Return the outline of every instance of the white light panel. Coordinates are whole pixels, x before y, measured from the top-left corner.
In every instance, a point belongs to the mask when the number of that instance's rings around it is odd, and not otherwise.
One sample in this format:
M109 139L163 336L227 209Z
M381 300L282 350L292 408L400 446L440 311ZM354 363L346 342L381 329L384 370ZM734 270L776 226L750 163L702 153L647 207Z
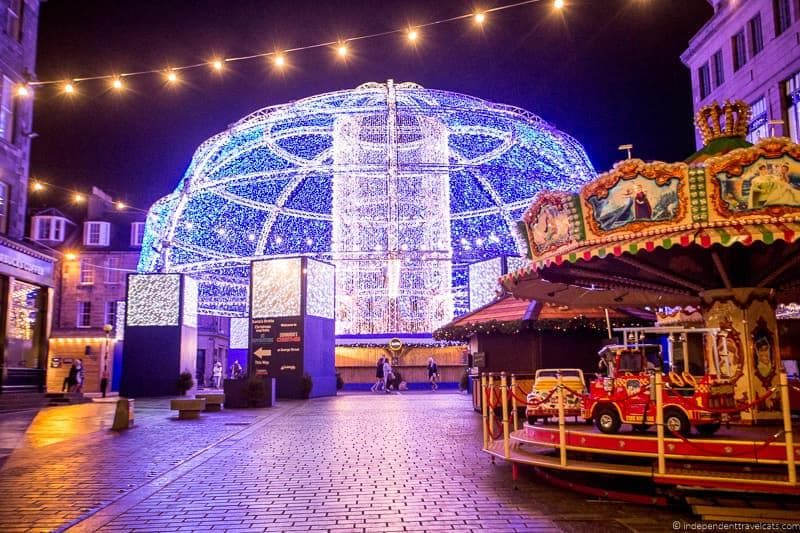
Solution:
M134 274L128 277L129 286L128 291L127 322L128 326L176 326L180 324L179 310L180 294L180 274L158 274L138 275Z
M184 280L183 320L183 325L196 328L198 325L198 286L197 281L185 275Z
M249 340L249 331L250 319L246 317L232 317L230 320L230 326L229 345L230 349L247 349Z
M479 262L469 265L469 302L470 312L489 303L497 297L497 290L499 286L498 279L502 274L502 264L503 258L498 257L488 260Z
M116 304L116 311L115 334L115 339L119 341L125 340L124 339L125 315L126 311L126 301L118 301Z
M308 315L334 319L335 303L334 298L335 286L334 282L335 274L335 268L333 265L309 259L307 262L307 281L306 312Z
M300 316L301 312L301 258L292 258L256 261L252 262L252 318Z

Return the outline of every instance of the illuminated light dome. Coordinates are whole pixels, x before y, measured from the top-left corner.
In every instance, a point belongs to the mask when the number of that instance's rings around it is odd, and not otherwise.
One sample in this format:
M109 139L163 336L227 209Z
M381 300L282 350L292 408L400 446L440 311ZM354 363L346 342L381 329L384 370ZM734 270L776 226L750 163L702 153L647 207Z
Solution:
M139 271L180 272L198 278L200 291L199 313L242 317L248 310L249 261L257 258L309 255L337 264L337 334L428 333L467 309L466 264L493 257L524 255L525 248L514 227L538 190L575 190L596 175L579 143L527 111L456 93L425 89L413 83L394 84L391 80L385 84L372 83L259 110L201 144L176 190L156 202L149 211Z

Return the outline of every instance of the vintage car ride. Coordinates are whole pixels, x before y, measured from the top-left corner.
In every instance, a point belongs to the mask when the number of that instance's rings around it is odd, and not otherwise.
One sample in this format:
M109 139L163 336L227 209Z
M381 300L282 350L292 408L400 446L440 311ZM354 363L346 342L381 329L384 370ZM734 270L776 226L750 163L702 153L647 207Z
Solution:
M557 393L558 374L561 374L562 383L565 387L564 394L564 404L565 416L572 416L577 417L581 415L583 397L586 393L586 387L583 373L581 369L538 369L535 374L532 390L527 396L525 417L528 423L533 424L540 419L546 422L549 417L558 415L558 405L559 397Z
M662 398L664 423L668 430L688 436L691 426L704 435L714 434L735 410L734 384L720 378L717 336L720 331L711 328L652 327L648 328L622 328L624 343L605 347L599 352L601 373L592 383L583 403L583 417L592 420L602 433L617 433L622 424L630 424L637 430L645 430L656 421L656 407L654 376L666 368ZM642 342L645 335L666 335L667 357L664 362L660 344L649 344Z

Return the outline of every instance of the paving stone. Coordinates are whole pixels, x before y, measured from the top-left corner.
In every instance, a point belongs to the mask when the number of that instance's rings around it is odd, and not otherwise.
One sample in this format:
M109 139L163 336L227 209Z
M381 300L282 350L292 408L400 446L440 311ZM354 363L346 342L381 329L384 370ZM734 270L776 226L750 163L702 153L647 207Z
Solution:
M597 530L652 529L688 517L679 513L637 506L588 501L575 494L542 483L532 476L523 476L513 491L510 467L500 461L493 465L481 451L480 416L471 410L470 398L456 394L409 394L385 396L358 394L300 402L281 402L275 409L224 411L192 421L175 421L164 400L137 401L137 427L117 434L104 429L75 431L72 436L34 447L30 439L6 440L23 443L6 458L0 473L0 531L19 531L34 527L57 529L72 525L74 531L186 530L275 531L580 531L589 524ZM73 410L77 419L87 423L87 415ZM93 407L95 416L111 416ZM248 422L248 426L225 425ZM36 434L44 440L42 427Z

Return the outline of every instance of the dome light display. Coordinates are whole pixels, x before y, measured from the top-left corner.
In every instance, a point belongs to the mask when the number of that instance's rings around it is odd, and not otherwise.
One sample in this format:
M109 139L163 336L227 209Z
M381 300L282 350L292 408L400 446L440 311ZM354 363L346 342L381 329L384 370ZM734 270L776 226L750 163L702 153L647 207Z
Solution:
M391 80L384 84L372 83L259 110L201 144L176 190L156 202L149 211L139 268L143 272L178 272L190 275L199 281L199 313L239 317L248 314L249 261L260 258L307 255L336 264L336 334L427 333L468 309L467 264L493 257L525 255L524 244L514 227L538 190L556 189L573 191L596 175L579 143L527 111L456 93L425 89L413 83L394 84Z

